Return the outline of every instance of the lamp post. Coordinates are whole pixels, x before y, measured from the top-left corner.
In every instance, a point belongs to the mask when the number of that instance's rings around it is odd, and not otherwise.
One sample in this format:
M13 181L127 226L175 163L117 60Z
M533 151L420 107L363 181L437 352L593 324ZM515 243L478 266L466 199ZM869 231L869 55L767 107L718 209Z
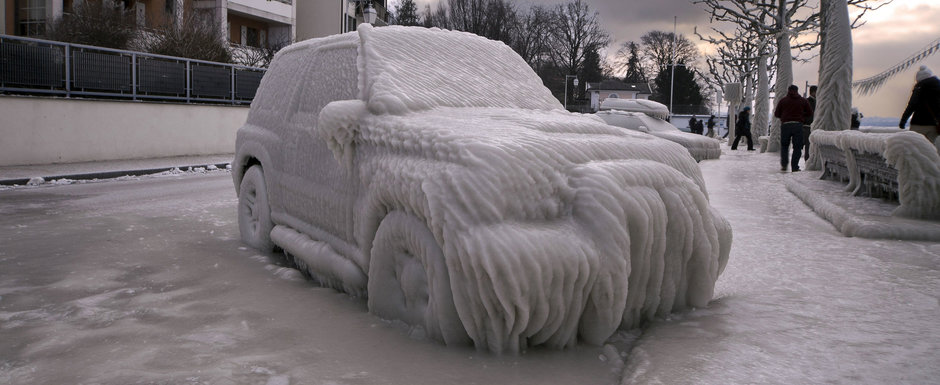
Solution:
M371 25L375 23L377 17L377 13L375 9L374 9L370 0L365 1L366 4L363 10L363 21Z
M574 78L572 82L572 83L576 90L576 86L577 87L579 83L578 79L576 75L566 75L565 80L565 85L564 106L567 112L567 99L568 79L570 78Z

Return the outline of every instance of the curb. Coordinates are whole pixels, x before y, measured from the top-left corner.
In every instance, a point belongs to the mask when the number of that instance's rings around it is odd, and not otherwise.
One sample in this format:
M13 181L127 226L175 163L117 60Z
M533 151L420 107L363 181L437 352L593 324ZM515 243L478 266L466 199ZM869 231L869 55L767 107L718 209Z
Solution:
M49 181L61 179L80 180L110 179L125 176L139 176L156 174L176 169L184 170L188 168L194 168L214 166L220 169L226 169L232 162L224 162L222 163L206 164L179 166L171 166L155 168L118 171L105 171L85 173L69 174L46 176L41 176L44 180ZM27 185L31 178L13 178L9 179L0 179L0 186L6 186Z

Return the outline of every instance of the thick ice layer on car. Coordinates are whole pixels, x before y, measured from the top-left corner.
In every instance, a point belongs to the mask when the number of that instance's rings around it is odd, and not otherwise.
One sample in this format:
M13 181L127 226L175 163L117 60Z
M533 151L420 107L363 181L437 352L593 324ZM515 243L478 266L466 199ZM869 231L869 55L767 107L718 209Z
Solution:
M531 69L506 45L464 33L418 28L361 26L358 33L303 42L282 51L263 81L244 132L260 144L274 136L270 127L290 126L287 148L308 133L319 140L309 155L283 166L260 159L267 177L288 178L286 169L321 170L331 161L343 166L336 178L352 178L356 187L341 191L354 195L352 240L341 245L329 244L332 250L353 262L371 282L370 259L377 230L390 213L417 219L401 226L426 226L441 250L459 323L478 348L516 352L533 345L570 346L579 341L600 344L615 331L679 309L705 306L712 297L714 284L728 259L732 233L728 222L710 207L701 171L682 145L608 125L596 117L565 112ZM307 232L312 242L289 233L297 246L340 241L331 230L340 219L316 211L305 213L317 231ZM331 263L332 253L311 253L309 265L331 266L335 277L356 276L348 266ZM441 325L426 325L430 335L449 334L454 324L441 321ZM357 89L348 86L351 75L337 70L354 64L358 72ZM293 187L320 188L295 178L268 183L294 183ZM316 196L317 202L341 201L340 197ZM439 277L428 274L428 286ZM421 231L406 231L402 234L427 234ZM429 302L440 305L432 292Z
M358 33L362 41L360 56L360 90L366 95L371 113L399 113L441 107L491 107L537 109L561 109L562 107L529 66L511 48L500 42L491 41L469 33L418 28L373 28L366 26Z
M714 283L727 260L731 241L730 225L709 206L699 168L680 145L644 134L631 132L566 112L483 108L442 108L396 117L368 117L361 132L361 176L372 196L387 197L363 208L362 214L376 209L416 211L417 216L429 219L429 226L442 246L460 319L476 345L496 351L518 351L529 345L571 346L580 338L591 343L601 343L619 328L637 327L642 321L680 309L705 306L712 297ZM370 235L377 223L362 222L361 235Z
M695 160L718 159L721 154L720 144L718 140L701 135L683 132L670 123L658 118L652 117L645 113L616 110L600 111L596 115L602 118L606 123L631 130L642 131L658 137L678 143L685 147Z

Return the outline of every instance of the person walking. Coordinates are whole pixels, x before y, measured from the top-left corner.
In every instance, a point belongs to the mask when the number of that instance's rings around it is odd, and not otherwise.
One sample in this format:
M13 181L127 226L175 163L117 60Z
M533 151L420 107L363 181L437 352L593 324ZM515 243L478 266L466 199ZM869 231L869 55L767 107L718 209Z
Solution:
M853 130L859 130L860 128L860 120L863 116L858 110L856 107L853 107L852 110L850 122L850 129Z
M916 75L916 82L908 104L901 117L899 128L904 129L909 117L910 119L910 130L920 133L926 137L931 143L937 145L936 140L940 131L940 81L927 66L922 65Z
M689 132L695 134L697 125L696 122L697 121L695 115L693 115L689 120L688 122Z
M809 156L809 152L810 146L809 138L811 133L811 126L814 120L815 111L816 107L816 95L818 87L815 85L809 87L809 96L807 99L813 111L813 113L804 121L803 130L803 152L804 160L808 160Z
M732 150L736 150L741 137L745 137L747 140L747 151L754 151L753 142L750 130L751 126L749 116L750 106L744 106L742 110L739 114L736 121L735 134L736 135L731 147Z
M716 124L714 115L710 115L706 125L707 125L707 131L706 136L713 138L716 136L714 129L714 128Z
M781 120L781 147L780 151L781 157L781 171L786 171L788 163L792 172L796 172L800 171L799 163L801 156L801 152L803 145L803 122L814 113L809 102L798 93L799 89L797 85L790 85L787 91L787 95L780 100L774 110L774 116ZM793 144L793 152L791 157L789 152L791 140Z

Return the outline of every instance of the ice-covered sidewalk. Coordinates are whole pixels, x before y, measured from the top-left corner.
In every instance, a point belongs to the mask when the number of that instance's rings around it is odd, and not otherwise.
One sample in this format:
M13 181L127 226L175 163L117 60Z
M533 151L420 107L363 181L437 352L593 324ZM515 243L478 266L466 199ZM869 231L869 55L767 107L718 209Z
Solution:
M713 384L903 383L908 384L935 383L940 376L940 333L937 328L940 317L940 243L846 237L788 190L785 184L799 182L815 188L816 172L780 173L777 155L723 149L721 160L700 162L713 205L732 223L734 238L729 264L717 283L715 300L708 307L655 323L645 331L627 360L622 383ZM850 211L878 218L888 207L874 199L859 198ZM831 199L842 206L846 201Z

